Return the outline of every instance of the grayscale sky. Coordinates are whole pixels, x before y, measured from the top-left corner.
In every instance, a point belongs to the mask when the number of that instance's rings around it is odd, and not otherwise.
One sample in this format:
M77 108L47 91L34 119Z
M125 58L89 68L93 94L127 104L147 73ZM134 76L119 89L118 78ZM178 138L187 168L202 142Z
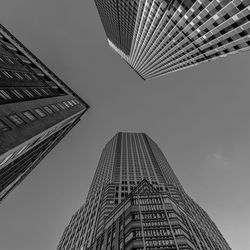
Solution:
M158 143L187 192L205 209L220 229L233 250L249 249L250 207L250 97L249 71L250 53L247 52L221 59L146 82L142 81L109 47L93 0L1 0L0 21L5 26L88 103L91 107L82 120L3 203L0 208L0 250L55 250L62 234L72 215L84 202L102 150L106 142L118 131L143 131Z

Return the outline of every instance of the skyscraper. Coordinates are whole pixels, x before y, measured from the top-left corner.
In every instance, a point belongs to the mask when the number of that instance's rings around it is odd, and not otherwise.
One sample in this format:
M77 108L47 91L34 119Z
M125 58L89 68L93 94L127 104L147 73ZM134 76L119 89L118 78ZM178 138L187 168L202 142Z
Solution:
M69 224L65 229L58 246L57 250L125 250L165 249L188 250L229 250L230 248L218 229L204 210L187 195L159 147L151 138L142 133L118 133L107 143L102 153L85 203L73 216Z
M87 104L23 45L4 27L0 25L0 203L37 165L50 151L80 120L80 118L88 108Z
M250 46L250 4L249 0L107 0L95 0L96 5L107 36L109 45L144 79L149 79L196 65L203 62L207 62L217 58L242 51L249 50Z

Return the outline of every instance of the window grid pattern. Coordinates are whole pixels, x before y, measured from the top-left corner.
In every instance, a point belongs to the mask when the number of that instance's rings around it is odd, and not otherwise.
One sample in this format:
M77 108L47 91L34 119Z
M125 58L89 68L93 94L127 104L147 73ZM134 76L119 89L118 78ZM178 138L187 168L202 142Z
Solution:
M192 216L187 215L166 192L159 192L144 179L127 198L108 215L101 231L91 245L85 250L108 250L113 249L126 250L130 249L137 250L155 250L159 249L186 250L218 250L231 249L226 245L220 245L217 241L212 238L193 220Z
M18 88L25 85L25 88L31 86L41 87L42 86L48 88L52 91L54 90L54 94L55 96L68 94L78 99L81 103L83 105L88 108L88 105L74 92L56 75L43 63L30 51L3 26L0 24L0 57L8 57L8 60L0 59L0 69L6 69L14 72L16 77L18 77L20 81L15 79L8 81L8 85L4 84L7 88L15 86L14 87L18 86ZM20 71L24 73L24 77L20 75ZM20 79L20 76L23 78L27 78L26 80ZM0 87L1 85L1 78L0 80ZM26 83L27 80L31 80L29 81Z
M65 109L69 109L79 104L74 100L69 100L65 102L66 103L68 103L68 108L64 103L64 102L60 103L57 103L41 107L42 108L36 108L33 110L28 110L20 112L15 114L11 114L6 117L1 117L0 124L0 134L5 132L9 132L14 127L12 126L8 126L3 120L7 121L10 120L10 122L14 125L19 127L29 123L45 117L48 115L52 115L56 113ZM70 106L69 104L70 102L71 104Z
M62 95L66 94L47 76L33 63L18 50L6 37L2 36L0 31L0 104L10 103L29 100L55 96Z
M95 0L96 5L103 25L107 36L120 50L124 51L125 54L129 55L132 42L133 38L134 30L137 14L138 4L139 0Z
M141 133L118 133L107 143L102 153L85 203L73 216L69 224L66 228L59 243L57 250L79 250L130 249L129 244L133 238L140 237L146 240L139 240L145 245L138 246L138 249L168 249L185 250L189 249L202 250L231 250L216 226L209 217L204 210L199 207L185 192L165 157L156 143L146 135ZM118 246L114 241L120 232L115 230L115 224L108 230L106 235L102 230L107 224L107 217L113 218L115 216L113 211L121 206L139 187L145 180L150 188L161 194L164 193L182 212L185 215L180 223L185 225L188 223L189 228L183 231L175 226L164 231L159 224L153 224L152 220L161 215L155 215L156 207L152 207L151 211L144 211L144 205L141 206L141 213L149 221L145 222L150 224L144 224L145 228L145 235L136 231L133 235L123 234L122 238L118 240ZM169 225L169 221L175 220L170 213L164 225L165 229ZM199 235L199 241L195 241L193 234L196 229L195 235ZM187 216L189 222L184 220ZM159 226L159 230L154 229ZM203 232L198 228L203 228ZM172 237L167 237L169 233ZM176 234L175 238L172 236Z
M172 1L154 0L141 0L138 5L138 9L133 38L129 55L108 37L110 46L123 57L126 62L144 79L149 79L180 70L221 57L250 49L250 2L247 0L179 0Z

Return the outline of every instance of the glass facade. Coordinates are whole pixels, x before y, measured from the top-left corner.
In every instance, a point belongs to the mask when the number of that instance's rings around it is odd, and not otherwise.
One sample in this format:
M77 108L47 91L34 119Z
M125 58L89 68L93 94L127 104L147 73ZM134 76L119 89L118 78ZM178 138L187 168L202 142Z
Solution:
M163 0L142 0L136 1L138 6L136 20L134 23L134 31L129 55L123 48L118 46L111 37L107 34L109 45L144 79L150 79L156 77L196 65L203 62L207 62L217 58L242 51L249 50L250 46L250 2L247 0L176 0L171 1ZM126 16L130 15L134 17L136 13L131 9L123 10ZM113 12L104 12L106 16L112 17ZM116 22L121 23L125 17L121 16ZM102 6L109 5L103 2ZM123 1L117 0L118 4Z
M199 249L222 249L214 242L212 238L208 236L204 230L198 226L196 222L182 210L174 200L165 192L160 192L151 185L148 181L144 180L136 188L122 203L113 210L107 218L103 230L97 235L96 239L87 250L117 249L121 250L138 249L180 249L184 250Z
M101 250L154 249L168 249L185 250L190 249L201 250L205 249L230 250L230 248L218 229L206 212L187 195L157 144L148 136L142 133L118 133L107 143L102 153L85 203L73 216L69 224L65 229L58 246L57 250Z

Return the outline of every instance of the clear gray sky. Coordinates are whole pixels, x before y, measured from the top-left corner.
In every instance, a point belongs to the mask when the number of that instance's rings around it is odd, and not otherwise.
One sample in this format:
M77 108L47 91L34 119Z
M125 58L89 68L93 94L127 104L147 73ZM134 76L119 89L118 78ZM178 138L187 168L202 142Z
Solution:
M220 229L233 250L249 250L250 218L250 152L250 92L249 75L250 53L246 52L195 67L146 82L142 81L109 47L93 0L41 0L1 0L0 21L4 25L88 103L91 107L82 120L3 203L0 208L0 250L55 250L62 234L72 215L84 202L102 150L106 142L118 131L144 131L159 144L187 192L206 210Z

